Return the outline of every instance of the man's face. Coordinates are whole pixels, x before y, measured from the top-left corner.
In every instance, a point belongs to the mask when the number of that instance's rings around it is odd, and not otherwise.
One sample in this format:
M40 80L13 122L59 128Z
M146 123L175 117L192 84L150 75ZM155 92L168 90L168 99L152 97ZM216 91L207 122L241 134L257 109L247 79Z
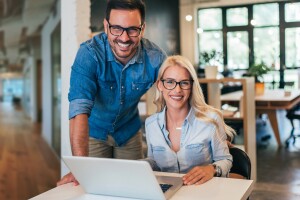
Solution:
M104 25L105 31L108 36L108 39L112 50L118 61L125 65L135 54L140 41L144 33L145 25L142 28L140 35L136 37L130 37L126 31L124 30L122 34L123 35L117 36L113 35L110 31L109 28L109 24L112 26L116 26L124 28L128 28L131 27L135 28L140 28L142 24L141 16L139 11L137 10L120 10L112 9L110 14L110 18L108 22L105 18L104 21Z

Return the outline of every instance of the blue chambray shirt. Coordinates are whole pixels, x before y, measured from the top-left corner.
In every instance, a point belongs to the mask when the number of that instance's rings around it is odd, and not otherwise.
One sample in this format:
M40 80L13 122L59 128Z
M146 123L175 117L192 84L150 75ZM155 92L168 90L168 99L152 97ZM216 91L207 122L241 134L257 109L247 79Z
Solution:
M71 72L70 87L68 96L69 102L69 120L79 114L88 114L89 132L90 137L106 141L108 133L114 138L118 146L124 145L131 137L137 133L141 126L137 105L141 97L153 84L156 81L159 68L167 56L158 46L146 39L142 39L135 56L124 66L116 59L110 47L106 33L100 33L89 40L81 44L76 56Z
M163 111L155 114L146 119L146 136L148 148L148 158L146 159L151 165L154 170L166 172L186 173L196 166L205 165L214 163L222 168L222 175L223 177L227 176L232 165L232 157L229 151L226 140L226 134L223 128L220 128L216 132L216 126L200 120L196 118L194 109L192 107L182 126L182 132L180 142L180 150L176 153L171 148L171 143L168 136L169 133L166 129L165 108ZM217 123L221 126L220 120L217 114L211 113L210 116L217 121Z

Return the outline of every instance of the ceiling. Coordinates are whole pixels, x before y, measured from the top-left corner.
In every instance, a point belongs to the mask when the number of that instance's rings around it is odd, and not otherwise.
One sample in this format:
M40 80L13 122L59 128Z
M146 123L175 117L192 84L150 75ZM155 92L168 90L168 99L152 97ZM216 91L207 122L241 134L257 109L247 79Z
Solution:
M0 73L9 72L22 71L22 66L24 59L29 55L31 51L30 47L35 43L39 43L37 44L40 45L40 34L42 27L50 13L57 0L0 0Z

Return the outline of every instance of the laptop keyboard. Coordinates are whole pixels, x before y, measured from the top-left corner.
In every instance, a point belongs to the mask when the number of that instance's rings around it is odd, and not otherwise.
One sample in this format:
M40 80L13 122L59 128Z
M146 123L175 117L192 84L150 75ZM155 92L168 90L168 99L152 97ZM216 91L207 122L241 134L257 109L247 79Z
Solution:
M173 185L169 184L160 184L160 186L164 194L170 187L174 186Z

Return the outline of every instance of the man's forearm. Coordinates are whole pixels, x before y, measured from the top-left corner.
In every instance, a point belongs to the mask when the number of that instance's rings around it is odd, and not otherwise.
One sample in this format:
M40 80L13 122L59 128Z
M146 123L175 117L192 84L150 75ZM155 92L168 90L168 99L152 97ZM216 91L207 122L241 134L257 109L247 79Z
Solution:
M81 114L76 116L70 120L70 138L72 153L75 156L88 156L89 133L88 122L88 116L85 114Z

